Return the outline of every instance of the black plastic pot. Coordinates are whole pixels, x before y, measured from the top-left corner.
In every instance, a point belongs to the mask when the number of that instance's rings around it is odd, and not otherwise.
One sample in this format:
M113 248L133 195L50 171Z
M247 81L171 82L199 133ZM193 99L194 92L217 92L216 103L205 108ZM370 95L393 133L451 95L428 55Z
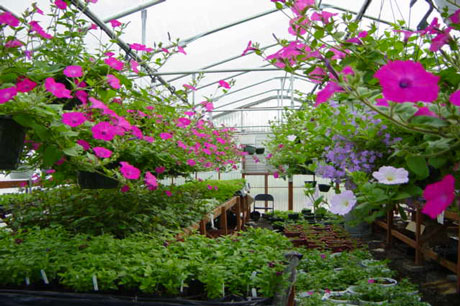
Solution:
M250 218L255 221L258 221L259 220L261 216L260 212L256 211L254 211L250 213Z
M279 230L277 231L283 232L284 230L284 226L282 225L277 224L273 224L272 226L274 230Z
M20 157L24 147L25 133L25 128L17 123L11 118L7 116L0 116L0 170L13 170L17 168L20 161Z
M331 186L332 185L324 184L319 184L318 186L320 191L323 192L328 192L330 190Z
M302 214L307 215L308 215L312 214L312 210L310 209L302 209Z
M115 179L99 174L99 173L83 171L78 171L78 183L82 189L113 189L119 187L119 182Z
M255 147L250 145L246 145L244 149L244 152L246 152L250 154L248 155L252 155L256 152L256 148Z
M317 181L304 181L305 184L310 184L313 186L311 187L316 187Z
M288 219L293 220L298 220L300 216L299 213L290 213L292 214L288 214Z
M263 148L256 148L255 151L256 154L264 154L265 150L265 148L261 147Z

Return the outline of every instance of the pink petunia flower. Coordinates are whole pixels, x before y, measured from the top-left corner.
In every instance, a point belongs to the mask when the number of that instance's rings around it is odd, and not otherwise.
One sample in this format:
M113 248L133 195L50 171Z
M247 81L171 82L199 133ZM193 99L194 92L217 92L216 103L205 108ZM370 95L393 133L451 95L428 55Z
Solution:
M160 132L160 137L161 139L166 140L171 138L174 136L170 133L168 133L162 132L161 134Z
M88 142L84 140L80 139L81 140L77 140L77 144L81 146L82 147L84 151L86 151L90 149L90 146Z
M32 81L27 78L23 78L23 79L18 82L17 81L16 87L18 92L22 92L25 93L30 91L34 89L37 85L38 84Z
M196 165L196 161L192 159L188 159L187 162L188 165L193 167L194 166Z
M454 24L460 24L460 9L459 9L455 11L449 18L450 21Z
M289 24L288 32L292 35L296 36L299 35L304 35L307 31L307 27L311 22L311 21L308 17L304 16L297 16L297 17L290 19Z
M333 82L328 82L326 86L320 91L318 93L316 98L315 107L323 103L328 101L336 92L338 92L342 91L342 89L337 83Z
M140 177L141 171L137 168L133 166L127 162L120 162L121 165L120 170L121 173L125 178L130 179L136 180L137 179Z
M188 84L183 84L183 88L184 86L185 88L190 90L195 91L197 90L196 87L193 86Z
M185 128L190 125L191 121L190 119L183 117L182 117L178 119L177 126L181 128Z
M415 34L414 32L406 30L393 30L393 31L398 33L402 33L404 37L404 42L407 43L410 37Z
M437 99L439 90L438 82L440 77L426 71L420 62L406 61L398 61L391 61L379 69L374 76L379 80L384 98L398 103L407 102L432 102Z
M428 107L424 106L420 107L419 107L416 113L413 115L414 117L419 116L435 117L439 117L436 113L432 112Z
M11 27L16 27L18 26L20 22L14 15L9 12L2 12L4 13L0 14L0 25L2 24L6 24L10 26Z
M375 100L376 102L375 106L376 104L376 106L389 107L389 103L387 99L381 98L379 98Z
M97 30L98 28L98 26L96 24L92 23L89 28L89 30Z
M145 175L144 180L145 183L149 189L150 190L154 190L158 188L158 184L157 179L153 174L148 171L147 171Z
M65 85L61 83L57 82L52 78L50 77L45 80L45 87L47 91L51 93L58 98L72 98L70 90L66 89Z
M62 10L65 10L67 7L67 3L65 1L61 0L55 0L54 3L56 6L57 7Z
M38 14L43 15L44 15L44 13L41 9L37 7L36 3L33 3L32 6L33 8Z
M112 151L103 147L94 147L93 149L95 153L96 156L100 158L110 158L112 154Z
M116 136L114 126L107 122L100 122L93 126L91 130L92 130L93 138L102 140L106 141L110 141Z
M82 124L87 120L86 116L82 113L78 112L67 112L69 113L64 113L62 116L62 122L67 125L71 127L76 127Z
M3 104L9 101L17 95L17 91L16 87L7 87L9 88L0 89L0 104Z
M218 83L220 87L222 87L226 89L230 89L231 87L226 81L222 80L221 79Z
M138 62L132 59L131 59L129 63L130 63L130 66L131 70L137 74L139 74L139 72L140 72L138 68L139 64Z
M275 171L273 174L273 177L276 179L280 178L279 177L279 172Z
M326 71L323 68L319 67L315 67L313 71L311 71L308 75L309 78L313 83L320 84L322 83L327 75Z
M187 55L187 54L183 47L179 46L177 47L178 49L178 51L176 51L185 55Z
M249 41L247 46L245 50L243 52L241 56L245 56L249 51L257 50L256 48L252 47L252 41Z
M115 75L109 74L107 76L107 81L112 88L116 89L120 89L121 86L120 83L119 79L114 76Z
M460 106L460 90L458 90L456 91L450 95L449 99L450 103L454 104L452 105Z
M142 44L136 43L134 43L129 45L131 49L138 51L144 51L146 50L146 46Z
M9 40L9 41L5 43L5 48L17 48L22 46L23 44L20 40L14 39L13 40Z
M172 192L168 190L166 190L165 193L168 197L171 197L172 196Z
M130 189L131 188L127 185L125 185L121 187L120 191L123 193L128 192Z
M122 25L122 23L115 19L109 21L112 27L114 28L118 27Z
M63 71L63 74L68 77L71 78L77 78L82 76L83 75L83 71L81 66L75 65L69 65L71 66L67 66Z
M40 36L45 39L52 39L53 37L53 36L45 32L41 26L39 25L37 21L33 21L29 22L29 24L31 27L31 31L32 33L35 32Z
M451 35L450 37L449 32L453 29L449 27L444 31L440 33L439 33L432 39L431 44L429 50L433 52L439 51L441 48L443 46L448 43L448 42L451 38Z
M82 90L79 90L75 92L75 97L84 104L88 103L87 102L88 97L88 93L86 91Z
M448 174L440 181L426 186L422 196L425 198L426 202L422 210L422 213L426 214L434 219L440 214L451 204L455 197L455 179L452 175Z
M295 0L294 4L291 9L296 15L302 15L305 11L307 8L312 7L315 5L315 0Z
M155 171L157 174L161 174L165 172L166 168L162 166L158 167L157 168L156 166Z
M324 24L327 24L331 22L330 19L332 17L337 15L337 13L332 13L325 11L321 11L321 13L315 12L312 14L311 19L313 21L320 21Z
M104 60L104 62L109 66L115 70L120 71L122 70L124 66L123 62L120 61L113 57L110 57Z

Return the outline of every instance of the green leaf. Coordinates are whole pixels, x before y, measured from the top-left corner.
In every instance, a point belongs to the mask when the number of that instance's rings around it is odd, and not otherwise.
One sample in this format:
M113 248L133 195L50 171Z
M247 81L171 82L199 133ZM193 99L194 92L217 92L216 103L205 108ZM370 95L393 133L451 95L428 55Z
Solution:
M400 192L396 194L392 199L395 200L399 200L406 199L412 196L410 195L412 194L410 194L406 192Z
M428 163L435 168L438 169L445 165L445 164L447 161L448 160L444 157L433 157L428 159Z
M407 156L406 158L406 162L408 167L410 171L417 175L418 180L419 179L424 179L429 176L429 171L425 158L424 158L420 156Z
M82 147L78 145L74 145L74 146L69 148L65 148L63 151L63 153L69 156L78 156L82 151Z
M59 148L54 145L49 145L45 150L43 156L43 163L45 167L52 167L56 161L57 162L62 156L62 152L59 149Z
M283 5L281 3L277 2L276 1L275 5L278 10L279 10L283 9Z
M413 118L412 117L411 122L412 124L421 125L427 125L433 127L438 127L436 128L447 126L448 124L447 122L441 119L436 117L422 116L418 116Z

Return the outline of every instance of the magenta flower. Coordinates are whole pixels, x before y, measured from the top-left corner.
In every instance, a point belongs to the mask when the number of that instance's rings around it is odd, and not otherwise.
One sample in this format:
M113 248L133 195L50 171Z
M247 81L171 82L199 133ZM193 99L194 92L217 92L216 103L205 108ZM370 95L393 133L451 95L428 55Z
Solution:
M165 193L168 197L171 197L172 196L172 192L168 190L166 190Z
M158 184L157 179L153 174L148 171L147 171L144 178L145 183L148 187L150 190L154 190L158 188Z
M14 87L7 87L9 88L0 89L0 104L3 104L7 102L17 95L17 89Z
M428 107L424 106L420 107L419 107L416 113L413 115L414 117L419 116L435 117L439 117L436 113L432 112Z
M214 106L212 102L203 101L202 104L202 106L203 104L207 112L211 112L214 108Z
M81 146L82 147L84 151L86 151L90 149L90 146L88 142L84 140L80 139L81 140L77 140L77 144Z
M191 121L190 119L183 117L182 117L177 120L178 121L177 126L181 128L186 128L189 124L190 126Z
M102 140L107 141L111 141L115 136L115 130L114 126L107 122L100 122L93 126L91 130L92 130L93 138Z
M123 193L128 192L130 189L131 188L127 185L125 185L121 187L120 191Z
M22 92L25 93L30 91L34 89L37 85L38 84L32 81L27 78L23 78L23 79L18 82L17 81L16 87L18 92Z
M71 127L76 127L82 124L87 120L84 114L79 112L67 112L69 113L64 113L62 116L62 122L67 125Z
M318 93L316 98L315 107L327 101L337 92L343 91L342 90L342 89L337 83L333 82L328 82L326 86L320 91Z
M252 47L252 41L249 41L247 46L245 50L243 52L241 56L244 56L250 51L256 50L256 48Z
M279 177L279 172L275 171L273 174L273 177L276 179L280 178Z
M308 75L309 78L313 83L320 84L324 81L324 79L327 75L326 71L322 68L320 67L315 67L313 71L311 71Z
M32 6L35 12L36 11L38 14L43 15L44 15L44 13L41 9L37 7L36 3L33 3Z
M407 43L410 37L414 34L415 34L414 32L406 30L394 30L394 32L401 33L404 35L404 42Z
M295 36L300 35L304 35L307 31L306 27L311 23L310 19L308 17L304 16L299 16L291 19L290 18L288 32L289 33Z
M57 5L55 6L62 10L65 10L67 7L67 3L65 1L61 0L55 0L54 4Z
M439 90L438 82L440 77L426 71L420 62L406 61L398 61L391 61L379 69L374 76L378 79L382 87L382 91L384 98L398 103L407 102L432 102L437 99Z
M98 28L98 26L96 24L92 23L89 28L89 30L97 30Z
M4 13L0 14L0 25L2 24L6 24L10 26L11 27L16 27L18 26L20 22L14 15L9 12L2 12Z
M94 147L93 149L95 153L96 156L100 158L110 158L112 154L112 151L103 147Z
M119 89L121 87L119 79L114 76L115 75L109 74L107 76L107 81L111 87L115 89Z
M72 98L70 90L66 89L65 85L61 83L57 82L52 78L50 77L45 80L45 87L47 91L51 93L58 98Z
M138 62L132 59L132 60L129 61L131 70L137 74L140 72L138 68L139 64Z
M315 0L295 0L294 4L291 9L296 15L303 15L306 9L315 5Z
M187 162L188 165L193 167L194 166L196 165L196 161L192 159L188 159Z
M136 43L134 43L129 45L131 49L138 51L144 51L146 50L146 46L142 44Z
M122 23L115 19L109 21L112 27L114 28L118 27L122 25Z
M375 104L376 106L389 107L389 105L388 100L387 100L383 98L380 98L376 99L376 104Z
M344 215L351 211L351 210L354 206L356 204L357 200L353 192L349 190L346 190L339 194L336 194L331 198L330 203L331 203L330 210L332 213L340 215Z
M35 32L40 36L45 39L52 39L53 37L53 36L45 32L41 26L39 25L37 21L32 21L28 23L31 27L31 32Z
M68 77L71 78L77 78L82 76L83 75L83 71L81 66L75 65L70 65L72 66L68 66L63 70L63 74Z
M449 34L452 28L448 27L444 32L438 33L436 37L432 39L432 41L429 50L433 52L439 51L443 45L447 44L448 42L451 38Z
M115 70L120 71L122 70L124 66L123 62L120 61L113 57L110 57L104 60L104 62L109 66Z
M440 214L451 204L455 197L455 178L449 174L444 177L441 181L428 185L426 187L423 193L423 197L425 198L426 202L422 210L422 213L426 214L434 219Z
M226 89L230 89L231 87L226 81L222 80L221 79L218 83L220 87L222 87Z
M165 172L166 168L162 166L158 167L157 168L156 166L155 171L157 174L161 174Z
M373 279L368 279L368 283L370 284L375 283L375 280Z
M120 171L123 176L127 179L137 179L140 177L141 171L137 168L131 165L127 162L120 162L121 166Z
M450 21L454 24L460 24L460 9L457 10L449 17Z
M11 40L5 43L5 48L17 48L22 46L23 44L20 40L14 39L15 40Z
M193 86L188 84L183 84L183 88L184 86L185 88L190 90L195 91L197 90L196 87Z
M453 105L460 106L460 90L458 90L456 91L450 95L449 100Z
M79 90L75 92L75 94L76 98L84 104L86 104L87 103L88 95L86 91L82 90Z
M180 46L176 47L179 49L176 51L185 55L187 55L187 54L183 47Z
M160 133L160 137L161 139L166 140L171 138L174 136L170 133Z
M330 23L330 18L337 15L337 13L332 13L325 11L321 11L321 13L314 12L311 17L311 20L314 21L320 21L324 23L322 24L326 24Z

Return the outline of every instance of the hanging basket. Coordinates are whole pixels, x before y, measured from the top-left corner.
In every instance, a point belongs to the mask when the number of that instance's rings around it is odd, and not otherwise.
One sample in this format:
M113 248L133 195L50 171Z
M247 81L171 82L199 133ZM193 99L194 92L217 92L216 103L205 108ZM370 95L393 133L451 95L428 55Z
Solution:
M83 171L78 171L78 182L79 186L83 189L113 189L118 187L119 183L117 180L100 174L99 173Z
M0 116L0 170L15 170L18 166L20 161L20 157L24 147L25 135L25 128L17 123L11 117L5 116Z
M250 145L246 145L244 149L244 152L246 152L250 154L248 155L252 155L256 152L256 148L255 147Z

